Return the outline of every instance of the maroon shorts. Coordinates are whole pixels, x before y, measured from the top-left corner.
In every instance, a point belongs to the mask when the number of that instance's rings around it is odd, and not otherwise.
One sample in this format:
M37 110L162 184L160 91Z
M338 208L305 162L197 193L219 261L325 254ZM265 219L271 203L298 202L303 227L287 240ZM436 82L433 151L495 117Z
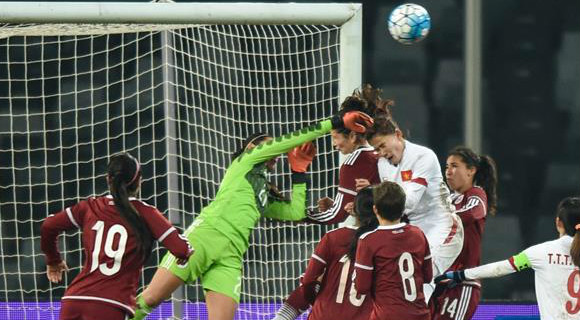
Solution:
M61 303L60 320L104 320L102 319L111 320L126 320L132 316L122 309L106 303L96 301L64 299Z
M461 284L451 288L447 288L439 295L430 299L429 304L431 312L432 320L466 320L471 319L475 312L479 303L481 295L480 287L476 285Z

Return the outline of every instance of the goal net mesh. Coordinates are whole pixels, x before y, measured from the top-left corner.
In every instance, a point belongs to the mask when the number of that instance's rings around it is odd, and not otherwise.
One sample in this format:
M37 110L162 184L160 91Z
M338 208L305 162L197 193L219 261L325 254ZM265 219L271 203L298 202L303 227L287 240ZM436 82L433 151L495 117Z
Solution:
M60 284L50 284L46 279L44 257L40 249L40 225L47 216L88 197L107 194L105 174L109 156L122 151L129 152L141 160L144 178L139 198L155 206L183 230L214 197L233 153L248 135L260 131L279 136L330 116L337 108L339 101L339 49L340 28L336 26L240 25L143 26L85 25L0 25L0 319L57 319L60 299L65 289L82 268L83 254L80 232L73 230L60 237L60 248L70 270ZM314 246L328 227L299 223L278 222L262 219L250 239L251 246L245 255L241 299L237 319L269 319L282 299L295 288ZM337 179L338 156L328 136L315 141L319 152L310 170L309 206L314 206L319 197L332 196ZM198 284L186 287L183 300L185 306L183 316L188 319L204 318L194 306L203 301L203 292ZM282 156L272 177L283 191L290 190L290 173L286 160ZM166 250L157 246L144 271L141 285L148 283Z

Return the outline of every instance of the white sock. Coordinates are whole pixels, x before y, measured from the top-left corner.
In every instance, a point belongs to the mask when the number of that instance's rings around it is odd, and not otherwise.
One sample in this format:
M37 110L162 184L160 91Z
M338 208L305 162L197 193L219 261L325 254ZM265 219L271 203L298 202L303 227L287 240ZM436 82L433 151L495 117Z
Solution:
M434 283L433 282L431 283L424 283L423 288L424 295L425 299L425 302L428 303L434 291L435 287Z
M284 303L280 309L278 311L276 315L272 320L293 320L297 318L300 314L299 311L295 309L286 303Z

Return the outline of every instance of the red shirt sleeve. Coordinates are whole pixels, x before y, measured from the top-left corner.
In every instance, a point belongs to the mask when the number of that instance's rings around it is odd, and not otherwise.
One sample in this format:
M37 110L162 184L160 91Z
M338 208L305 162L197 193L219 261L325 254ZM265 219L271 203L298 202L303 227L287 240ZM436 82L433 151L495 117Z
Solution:
M464 226L471 224L478 220L485 218L487 213L487 199L486 195L484 191L478 188L473 188L465 194L466 200L463 202L461 207L456 209L456 213L461 219Z
M41 249L45 255L45 261L47 265L55 265L62 261L57 242L59 234L67 230L77 228L81 229L83 221L82 217L83 213L83 208L86 203L83 201L53 215L48 216L41 225Z
M153 237L163 244L163 246L169 250L177 259L186 259L193 253L193 249L186 238L180 234L178 230L154 207L140 201L139 200L140 205L138 209L149 228L152 233Z
M311 284L316 282L320 276L324 274L325 269L331 257L331 250L332 244L327 233L320 241L316 247L310 259L302 280L303 286L309 287Z
M339 184L338 191L334 199L332 207L324 212L316 212L309 215L310 219L316 222L324 224L333 224L343 222L349 215L344 208L346 204L353 202L356 192L354 186L354 179L349 169L352 167L343 165L340 169L339 174Z
M361 238L358 242L355 263L355 270L353 276L353 280L355 284L356 291L360 294L366 294L370 292L372 284L372 278L374 266L373 260L374 256L374 253L369 241L365 238Z
M422 271L424 283L430 283L433 277L432 257L431 256L428 240L426 238L424 234L423 235L425 246L424 260L422 266Z
M376 157L372 156L369 152L365 152L361 151L355 155L351 155L340 168L339 173L339 182L338 191L335 197L333 205L331 208L323 212L311 213L308 218L316 222L324 224L333 224L343 222L350 214L343 208L349 203L353 202L357 193L356 188L356 183L355 179L367 179L372 184L380 183Z
M307 310L310 306L310 305L314 303L314 299L316 294L316 288L315 284L311 285L312 286L307 286L301 285L292 292L290 294L286 300L286 304L290 305L294 310Z

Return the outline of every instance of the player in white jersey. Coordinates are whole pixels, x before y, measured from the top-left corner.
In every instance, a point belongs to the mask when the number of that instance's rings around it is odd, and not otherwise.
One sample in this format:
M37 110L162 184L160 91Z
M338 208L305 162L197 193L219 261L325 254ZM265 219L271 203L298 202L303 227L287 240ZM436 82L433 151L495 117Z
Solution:
M463 244L463 229L461 221L455 214L450 199L450 193L444 181L438 159L433 151L425 147L413 143L403 138L403 134L396 123L390 115L390 111L386 109L378 114L375 111L375 123L365 134L367 139L379 154L380 158L378 163L380 179L399 183L403 188L407 197L404 213L409 220L410 224L418 226L424 233L428 240L433 260L433 275L440 275L450 267L461 251ZM435 286L431 283L424 288L427 302ZM359 186L364 186L367 182L361 182Z
M435 282L451 284L468 280L499 277L529 268L535 270L535 288L541 319L546 320L554 319L561 320L580 319L580 271L578 267L580 263L580 197L567 197L560 202L557 209L556 226L560 236L558 239L546 242L530 247L506 260L500 261L473 268L446 273L437 278Z
M442 243L446 238L450 230L453 225L452 215L453 209L450 205L450 194L444 182L437 157L433 151L425 147L412 143L407 140L402 140L403 148L400 162L393 164L388 159L388 153L381 153L382 157L378 160L379 173L381 181L393 181L404 187L407 197L405 212L409 219L410 223L421 228L431 243ZM379 137L375 138L378 149L384 144Z

